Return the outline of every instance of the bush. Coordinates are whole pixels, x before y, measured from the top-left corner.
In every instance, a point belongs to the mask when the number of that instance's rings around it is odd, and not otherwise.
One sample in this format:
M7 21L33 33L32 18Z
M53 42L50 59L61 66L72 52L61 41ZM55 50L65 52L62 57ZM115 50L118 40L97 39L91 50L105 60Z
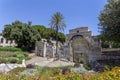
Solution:
M111 69L111 67L107 65L104 66L104 71L110 71Z
M8 62L13 63L17 63L19 60L19 58L13 57L9 57L8 60Z
M28 53L24 53L22 54L26 57L28 57Z
M6 58L0 58L0 63L4 63L8 62Z
M17 58L20 58L18 59L23 60L25 57L22 53L21 54L17 54Z
M12 57L17 57L17 54L13 54Z
M21 49L20 48L10 47L0 47L0 51L9 51L13 52L17 51L21 51Z
M6 62L13 63L22 63L22 61L23 59L28 60L31 58L29 57L27 52L18 51L14 52L6 51L0 51L0 63L8 63ZM14 61L13 59L14 57Z
M7 58L8 57L12 57L14 54L14 52L4 51L0 51L0 57Z
M84 64L85 69L90 70L91 70L91 67L89 63L88 64Z
M63 67L62 72L63 75L68 74L70 73L70 69L66 68L64 68Z
M27 68L22 67L18 67L13 69L8 73L11 74L9 73L13 74L13 73L17 75L18 74L26 69Z

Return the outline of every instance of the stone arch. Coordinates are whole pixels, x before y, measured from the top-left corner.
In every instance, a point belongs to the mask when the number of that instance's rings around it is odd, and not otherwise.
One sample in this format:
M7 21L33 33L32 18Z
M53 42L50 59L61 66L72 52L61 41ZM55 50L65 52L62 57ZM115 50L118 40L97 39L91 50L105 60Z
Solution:
M72 49L73 57L73 61L77 61L77 57L82 54L84 55L83 58L85 63L87 60L90 48L89 46L89 42L81 35L74 35L73 38L72 36L70 40Z
M86 48L89 49L90 48L90 44L88 40L81 35L76 35L72 36L70 40L72 46L74 43L79 43L80 42L86 45ZM81 46L81 45L80 44L80 46ZM80 47L79 46L79 48L80 48Z
M83 36L81 35L75 35L71 37L70 41L75 39L78 38L83 38Z

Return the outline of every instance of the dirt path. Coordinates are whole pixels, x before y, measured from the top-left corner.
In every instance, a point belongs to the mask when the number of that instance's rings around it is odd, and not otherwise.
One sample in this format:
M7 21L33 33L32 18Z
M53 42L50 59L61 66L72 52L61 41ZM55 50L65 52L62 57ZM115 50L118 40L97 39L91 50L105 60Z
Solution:
M32 58L31 59L26 61L25 63L28 64L34 64L35 62L39 62L47 60L47 58L35 56L35 54L33 53L28 55Z
M44 58L45 57L40 57L33 55L35 54L32 54L28 55L32 58L31 59L26 61L25 63L27 64L25 65L30 64L36 64L40 66L44 66L53 67L66 66L70 65L74 65L74 63L72 62L68 62L57 60L59 61L53 61L53 58L49 59L49 61L46 57Z

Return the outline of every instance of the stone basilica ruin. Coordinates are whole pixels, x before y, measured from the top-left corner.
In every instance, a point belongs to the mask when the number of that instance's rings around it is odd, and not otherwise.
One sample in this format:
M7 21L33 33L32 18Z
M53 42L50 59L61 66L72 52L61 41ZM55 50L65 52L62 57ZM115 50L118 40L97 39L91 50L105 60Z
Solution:
M75 29L72 29L68 32L70 33L66 35L66 44L65 48L66 47L69 49L64 48L64 45L63 48L63 54L66 54L68 56L67 54L69 54L69 58L67 59L70 59L72 61L77 61L80 56L81 55L82 55L83 61L92 61L97 60L100 56L101 52L101 48L100 41L97 37L92 35L92 33L89 29L88 27L79 27ZM68 51L65 51L66 50Z
M86 62L94 61L100 58L101 56L101 50L100 39L99 41L98 37L92 35L92 33L89 29L88 27L80 27L73 29L69 30L69 34L66 35L66 41L64 45L60 45L59 43L58 52L59 56L61 60L75 61L79 61L83 60L81 61ZM43 41L37 42L36 45L36 55L42 56L45 57L49 55L50 57L54 57L55 53L55 48L56 50L55 43L56 42L50 42L53 44L47 44L47 43L44 39Z

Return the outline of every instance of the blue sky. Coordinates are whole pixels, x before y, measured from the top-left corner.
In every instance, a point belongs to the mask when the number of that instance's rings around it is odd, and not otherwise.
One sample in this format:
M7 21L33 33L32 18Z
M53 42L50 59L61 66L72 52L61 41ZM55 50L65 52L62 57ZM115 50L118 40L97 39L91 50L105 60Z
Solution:
M64 16L67 27L64 31L65 34L69 33L69 29L71 29L82 26L86 26L90 28L90 29L93 33L95 35L99 34L98 29L98 22L99 24L98 17L99 15L101 10L103 9L105 4L106 4L106 0L0 0L0 31L1 33L4 28L4 25L7 24L9 24L16 20L19 20L26 23L29 21L32 21L33 26L35 24L45 25L47 27L51 27L48 25L50 21L52 15L57 12L61 12L63 15Z

